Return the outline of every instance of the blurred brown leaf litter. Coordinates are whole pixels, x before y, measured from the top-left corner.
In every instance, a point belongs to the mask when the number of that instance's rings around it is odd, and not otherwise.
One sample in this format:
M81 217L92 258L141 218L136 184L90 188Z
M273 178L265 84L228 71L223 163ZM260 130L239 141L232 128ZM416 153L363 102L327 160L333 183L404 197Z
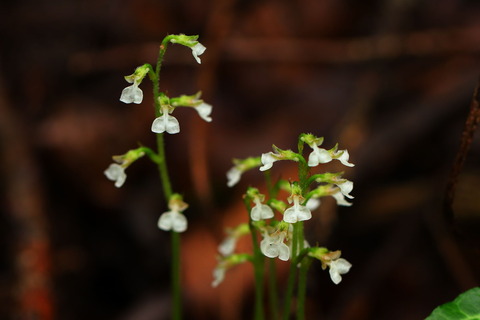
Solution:
M333 285L318 264L310 270L307 315L315 319L424 319L434 308L480 282L480 217L479 186L480 141L475 125L465 124L480 74L480 5L475 1L448 0L419 2L402 0L374 1L304 0L293 2L279 0L149 1L10 1L0 3L0 135L1 191L0 319L94 319L148 320L169 318L169 237L155 227L158 217L166 208L154 166L143 160L128 169L127 184L118 190L102 175L112 157L140 144L153 145L154 139L149 129L153 114L149 83L141 84L146 98L140 106L123 105L118 99L126 84L123 78L141 64L155 60L159 42L169 33L199 34L201 42L207 46L201 65L195 65L190 53L171 45L163 65L161 89L173 95L203 91L203 98L214 106L211 125L186 112L177 112L183 132L166 138L175 187L188 199L190 228L182 239L184 302L186 319L249 319L253 292L252 271L248 265L233 269L217 289L210 288L217 246L225 228L248 218L240 199L246 185L263 186L260 174L247 172L238 186L227 188L225 175L233 159L267 153L273 143L282 148L294 148L297 136L304 131L325 137L325 145L347 147L356 166L344 175L355 183L353 207L341 208L326 200L309 228L309 239L341 251L354 266L339 286ZM449 201L452 219L444 219L447 184L454 192ZM463 128L470 129L469 147L464 149ZM294 168L285 165L284 178L295 175ZM451 170L458 179L452 185ZM460 167L455 157L464 159ZM249 251L248 241L241 246Z

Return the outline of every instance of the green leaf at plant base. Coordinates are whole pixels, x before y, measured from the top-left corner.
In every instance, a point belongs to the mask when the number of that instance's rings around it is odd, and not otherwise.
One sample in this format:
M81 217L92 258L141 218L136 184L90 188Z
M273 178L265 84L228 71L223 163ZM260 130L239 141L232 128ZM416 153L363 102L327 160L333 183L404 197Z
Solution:
M476 287L465 292L459 295L455 300L442 305L436 308L425 320L480 320L480 287Z

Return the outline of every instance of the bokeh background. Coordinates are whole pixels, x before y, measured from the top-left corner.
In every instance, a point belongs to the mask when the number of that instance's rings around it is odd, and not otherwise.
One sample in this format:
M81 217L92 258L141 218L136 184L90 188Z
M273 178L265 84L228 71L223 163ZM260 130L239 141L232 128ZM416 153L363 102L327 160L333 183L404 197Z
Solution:
M83 319L147 320L169 319L169 236L155 227L159 215L166 210L156 169L146 158L129 167L127 183L119 190L102 175L114 154L122 154L141 143L153 147L151 84L144 82L145 99L141 105L123 105L118 99L126 84L123 77L145 62L154 64L161 39L171 33L199 34L207 50L197 66L188 48L170 45L163 66L161 88L173 96L202 90L204 99L215 107L210 125L188 110L175 111L183 129L180 134L167 137L168 158L175 190L183 194L190 207L186 212L191 226L182 239L184 313L186 319L250 319L253 287L250 266L234 268L218 288L211 288L211 273L216 263L216 247L224 235L223 229L247 218L240 197L248 185L262 186L262 175L249 171L235 188L227 188L225 174L231 166L231 159L255 156L270 151L273 143L282 148L295 148L298 135L306 131L325 138L324 146L348 149L355 167L346 169L344 176L355 182L353 207L339 208L327 199L307 227L308 240L341 251L354 266L339 286L335 286L317 262L310 270L307 313L309 319L423 319L437 306L480 283L480 137L473 138L470 149L460 149L461 138L480 73L480 2L473 0L440 0L432 1L276 0L134 0L3 0L0 4L0 319L78 320ZM274 177L295 178L294 167L284 164L273 169ZM459 153L467 158L463 167L455 160ZM478 120L478 109L469 119Z

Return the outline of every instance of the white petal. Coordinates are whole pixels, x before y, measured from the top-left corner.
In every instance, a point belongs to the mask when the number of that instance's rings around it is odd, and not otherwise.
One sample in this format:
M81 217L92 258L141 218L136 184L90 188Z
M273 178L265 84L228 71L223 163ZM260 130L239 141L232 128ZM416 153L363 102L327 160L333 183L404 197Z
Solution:
M187 230L188 223L186 218L183 214L179 212L175 212L175 213L172 218L173 221L171 222L173 223L172 227L173 231L178 232L183 232Z
M272 210L269 206L264 204L259 203L251 209L251 219L254 221L258 221L271 218L275 215L274 214Z
M224 256L229 256L229 255L233 254L234 251L236 246L237 239L234 237L229 236L219 245L218 249L220 253Z
M236 167L232 167L227 173L227 180L228 178L227 185L228 187L232 187L237 184L240 180L242 173L243 172Z
M337 204L337 205L344 206L350 206L353 204L347 201L346 202L344 195L339 191L332 195L332 197L336 200Z
M279 259L284 261L288 261L290 257L290 251L289 247L285 244L284 243L280 243L278 247L278 251L279 251L278 257Z
M342 278L340 274L335 270L331 268L330 268L329 272L332 282L336 283L334 284L339 284L341 282Z
M167 133L174 134L175 134L180 132L180 128L178 120L174 117L173 116L167 115L167 119L165 123Z
M297 217L298 221L303 221L310 220L312 217L311 211L305 206L299 206L297 209Z
M274 162L278 160L273 155L275 154L272 152L268 152L270 153L263 153L261 157L261 161L263 165L258 169L261 171L265 171L271 168L272 168Z
M340 283L342 279L341 274L345 274L349 271L352 266L348 261L342 258L338 259L337 259L330 262L330 268L329 272L331 279L335 284L339 284Z
M174 134L180 132L179 122L178 121L175 117L171 116L166 113L164 113L164 114L154 120L152 124L151 131L155 133L162 133L166 131L167 133Z
M159 229L166 231L170 231L172 228L173 223L173 219L172 215L174 215L174 212L170 211L163 213L160 217L157 224Z
M218 267L213 270L213 275L214 279L211 285L213 286L211 287L216 287L224 280L225 276L226 269L221 267Z
M115 185L117 188L121 187L124 183L126 179L125 169L121 166L119 164L113 163L104 171L104 173L109 180L114 181L115 181Z
M321 203L320 199L316 198L310 198L306 204L306 206L309 210L313 211L317 209L320 205Z
M346 197L351 199L355 198L349 194L353 189L353 182L347 180L347 181L344 182L337 185L340 189L341 193Z
M352 264L345 259L341 258L338 259L334 260L331 263L331 265L334 264L335 268L339 274L347 274L352 266Z
M200 117L207 122L211 122L212 121L212 117L211 119L210 115L212 111L212 106L206 103L202 103L196 107L195 108L199 114Z
M313 151L310 153L308 161L308 166L312 167L316 166L321 163L327 163L331 161L332 157L328 151L315 145L313 147Z
M311 219L312 215L311 216L311 211L305 206L298 205L294 204L295 205L285 210L283 218L284 221L290 223L295 223L298 221L303 221Z
M192 47L191 46L192 51L192 55L193 55L197 62L197 63L201 64L201 60L198 56L202 55L206 49L205 45L204 47L199 41L197 44Z
M298 221L297 216L296 209L295 211L294 207L290 207L284 211L283 220L286 222L291 223L295 223Z
M355 165L353 164L348 162L349 158L349 154L347 150L343 150L343 152L341 156L337 158L342 164L349 167L353 167Z
M133 84L123 89L120 99L120 101L121 101L128 104L128 103L132 103L139 104L142 102L143 98L143 91L139 88L137 84Z

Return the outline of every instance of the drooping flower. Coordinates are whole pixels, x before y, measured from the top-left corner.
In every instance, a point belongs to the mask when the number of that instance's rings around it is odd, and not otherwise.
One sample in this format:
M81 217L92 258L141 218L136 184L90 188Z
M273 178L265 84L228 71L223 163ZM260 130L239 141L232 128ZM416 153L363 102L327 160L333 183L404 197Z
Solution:
M312 216L309 208L300 204L301 196L295 194L290 197L289 202L291 202L293 197L293 206L289 208L284 211L283 221L290 223L295 223L298 221L303 221L311 219Z
M104 173L108 179L115 182L115 187L119 188L123 185L126 180L127 176L124 170L127 168L134 162L145 155L145 149L149 148L140 147L140 148L130 150L126 153L122 155L117 155L112 157L115 163L110 164L108 168L104 172Z
M329 272L331 279L333 283L338 284L341 282L342 278L342 274L347 274L352 266L352 264L346 260L342 258L338 258L340 259L333 260L328 264L329 266Z
M211 105L204 102L202 102L202 103L195 107L200 117L207 122L211 122L212 120L212 118L210 116L210 115L212 111L212 107Z
M182 34L178 34L180 35L173 35L169 36L170 40L170 42L180 44L191 48L192 52L192 54L197 62L201 65L201 61L199 57L199 56L203 54L206 49L206 47L201 44L201 43L197 41L199 35L189 36Z
M211 284L212 287L216 287L222 282L223 282L227 268L225 264L219 264L213 271L213 278L214 278Z
M350 181L345 179L341 179L343 180L339 183L335 183L339 188L342 194L346 197L350 199L353 199L354 197L350 195L350 193L353 189L353 182Z
M334 251L330 251L323 247L316 247L310 249L308 255L321 261L323 271L329 266L329 272L331 279L335 284L339 284L342 279L342 274L347 274L352 266L352 264L345 259L339 257L341 256L341 250Z
M274 162L278 161L279 159L278 157L279 155L272 152L267 152L269 153L263 153L261 157L261 161L263 165L264 166L259 167L260 171L265 171L270 169L271 168L272 168Z
M240 181L241 176L244 172L249 170L260 166L261 162L260 157L251 157L244 159L233 159L234 166L228 170L227 175L227 186L232 187Z
M128 86L122 90L120 101L128 104L131 103L139 104L142 102L143 98L143 92L139 87L139 83L135 82L130 86Z
M201 55L205 52L206 48L207 47L203 46L200 42L197 42L196 44L191 47L193 56L197 62L197 63L201 64L201 59L198 57Z
M218 249L222 256L228 256L233 254L234 253L237 241L240 237L249 233L250 233L249 223L243 223L232 229L228 229L227 232L227 236L220 244L218 248Z
M332 157L327 149L319 148L316 143L313 144L309 146L314 150L310 153L308 160L308 166L313 167L317 166L317 165L330 162L332 159Z
M183 201L181 196L175 193L170 199L168 207L169 207L170 211L164 212L160 217L158 221L158 227L164 231L168 231L172 230L176 232L182 232L186 231L188 224L187 220L182 211L188 208L188 204Z
M332 197L336 200L337 204L337 205L344 206L350 206L353 204L347 201L346 200L344 195L339 189L339 191L333 194L332 193Z
M141 66L136 68L135 72L131 75L124 77L127 82L133 84L123 89L121 94L120 101L128 104L131 103L140 104L143 99L143 91L139 87L144 78L148 73L151 68L150 64L145 64Z
M151 127L151 131L155 133L161 133L166 132L171 134L175 134L180 132L180 128L178 120L174 117L169 114L173 111L173 108L169 108L168 106L162 106L162 115L154 120Z
M104 172L104 173L109 180L114 181L115 181L115 187L119 188L123 185L125 181L127 176L126 177L125 169L124 167L116 163L112 163Z
M237 265L245 262L251 259L251 255L247 254L233 254L226 257L218 257L219 262L213 271L213 279L212 284L211 282L212 287L217 287L224 280L226 271L231 268Z
M228 187L232 187L237 184L240 180L241 176L243 172L236 166L233 167L228 170L227 175L227 185Z
M261 220L273 218L274 216L273 210L267 205L261 203L260 197L254 197L253 201L255 202L255 206L251 209L250 215L252 220L255 221L259 221Z
M263 239L260 244L260 248L262 253L269 258L273 258L277 257L281 260L288 261L290 257L290 249L284 242L286 235L285 231L281 231L277 230L271 234L265 231L263 234Z
M349 167L353 167L355 165L353 164L348 162L349 160L349 154L347 150L340 150L333 152L333 159L337 159L338 160L344 165Z

